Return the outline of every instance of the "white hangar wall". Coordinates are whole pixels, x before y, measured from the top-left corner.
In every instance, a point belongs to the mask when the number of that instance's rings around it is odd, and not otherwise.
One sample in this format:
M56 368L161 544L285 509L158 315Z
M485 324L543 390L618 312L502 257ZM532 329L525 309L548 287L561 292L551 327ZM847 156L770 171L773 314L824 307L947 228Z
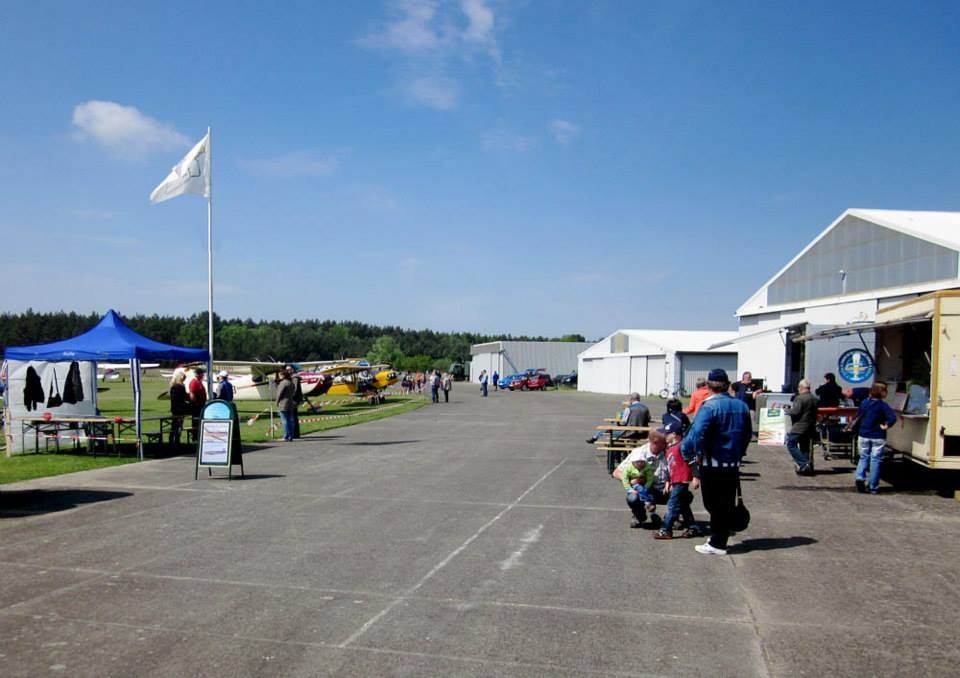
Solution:
M659 395L663 390L691 392L697 376L705 376L709 370L718 367L729 370L736 369L736 348L709 350L708 345L736 337L736 332L652 330L618 330L583 352L579 358L578 389L587 392L618 394L636 392L642 395Z
M552 376L570 373L577 368L577 355L593 344L584 342L545 342L500 341L471 346L470 381L477 381L482 370L486 370L491 376L495 370L501 377L530 369L542 369Z
M749 371L773 390L795 390L798 381L805 376L817 385L825 372L837 372L837 362L843 351L864 345L856 335L798 345L790 339L831 326L875 320L878 309L936 290L960 287L960 212L937 212L848 209L815 238L737 310L739 322L738 338L731 344L738 351L738 372ZM864 333L864 340L873 351L873 333Z

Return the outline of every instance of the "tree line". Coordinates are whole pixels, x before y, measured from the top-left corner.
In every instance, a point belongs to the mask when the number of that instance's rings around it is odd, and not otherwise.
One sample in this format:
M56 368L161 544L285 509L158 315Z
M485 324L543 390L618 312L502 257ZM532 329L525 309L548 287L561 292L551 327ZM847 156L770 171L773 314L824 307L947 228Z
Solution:
M448 369L451 363L469 361L471 345L493 341L548 341L546 337L488 335L466 332L442 332L426 329L417 330L390 326L380 326L353 321L313 320L269 321L223 319L214 313L214 355L217 360L308 361L366 357L372 361L388 363L402 370ZM101 319L95 312L87 315L71 312L39 313L29 309L21 314L0 313L0 347L38 344L70 338L90 329ZM189 347L203 348L207 346L207 312L201 312L188 317L151 315L138 315L123 318L130 328L143 335L161 342ZM581 335L571 334L554 340L585 341Z

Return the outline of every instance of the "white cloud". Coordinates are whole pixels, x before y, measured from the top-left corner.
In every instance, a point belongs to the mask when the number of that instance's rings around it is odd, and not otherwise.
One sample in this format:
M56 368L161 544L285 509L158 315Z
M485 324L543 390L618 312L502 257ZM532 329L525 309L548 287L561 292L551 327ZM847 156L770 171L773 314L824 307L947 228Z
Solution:
M437 12L437 3L432 0L406 0L396 5L396 12L399 16L380 31L367 36L359 41L366 46L376 48L395 49L405 52L414 53L436 49L444 40L438 29L434 24Z
M241 165L252 174L282 177L317 177L328 176L334 173L339 165L339 160L335 155L323 154L313 150L298 150L278 155L273 157L242 161Z
M399 53L402 70L405 74L400 80L399 89L409 101L438 110L454 109L461 93L460 83L450 75L438 76L438 72L450 73L461 62L473 62L476 54L485 54L493 62L495 82L502 85L500 70L501 57L496 35L497 23L495 13L486 0L401 0L393 4L393 16L391 20L357 42L363 47Z
M141 155L152 151L178 148L189 145L190 139L176 130L171 125L160 122L142 113L134 107L124 106L113 102L92 100L75 106L72 119L73 124L77 129L76 137L81 140L90 139L112 151L120 151L134 155Z
M526 152L532 149L536 141L532 138L501 130L486 133L483 138L483 145L485 149L495 151Z
M463 34L463 40L468 43L472 43L484 47L493 60L499 64L500 60L500 54L494 31L495 27L495 18L493 10L487 5L485 0L460 0L461 9L468 19L468 25Z
M561 144L566 144L574 137L578 135L581 131L580 127L568 121L560 119L555 119L549 123L548 128L556 141Z
M418 76L414 76L401 85L404 94L408 101L442 111L451 110L456 107L460 96L460 87L458 82L452 78L445 76L423 74Z

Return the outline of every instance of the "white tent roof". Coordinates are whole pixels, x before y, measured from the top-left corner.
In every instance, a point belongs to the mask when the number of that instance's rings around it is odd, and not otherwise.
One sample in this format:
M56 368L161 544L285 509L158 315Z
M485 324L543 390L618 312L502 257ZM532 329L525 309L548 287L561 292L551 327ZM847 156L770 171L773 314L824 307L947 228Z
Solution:
M719 353L736 352L736 349L725 348L711 349L712 345L732 340L739 335L736 331L662 330L631 329L625 329L612 333L580 355L590 352L603 353L609 345L609 338L617 334L624 334L636 339L646 345L642 350L636 350L632 341L630 349L626 354L641 355L676 353L690 353L713 352ZM655 347L659 350L655 353L651 352L647 347Z
M960 212L888 210L877 209L849 208L842 214L776 273L737 310L736 316L758 312L757 304L764 290L848 216L853 216L889 229L903 233L951 249L960 251Z

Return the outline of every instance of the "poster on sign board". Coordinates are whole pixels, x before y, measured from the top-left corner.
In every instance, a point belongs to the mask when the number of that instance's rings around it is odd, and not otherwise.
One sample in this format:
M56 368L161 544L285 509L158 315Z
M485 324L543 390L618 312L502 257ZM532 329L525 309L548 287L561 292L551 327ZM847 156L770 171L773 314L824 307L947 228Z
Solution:
M788 429L788 416L786 412L783 408L776 408L770 407L760 409L759 420L758 443L761 445L784 445L786 433Z
M229 462L229 457L232 423L229 419L222 421L201 421L200 459L199 464L203 466L227 466Z

